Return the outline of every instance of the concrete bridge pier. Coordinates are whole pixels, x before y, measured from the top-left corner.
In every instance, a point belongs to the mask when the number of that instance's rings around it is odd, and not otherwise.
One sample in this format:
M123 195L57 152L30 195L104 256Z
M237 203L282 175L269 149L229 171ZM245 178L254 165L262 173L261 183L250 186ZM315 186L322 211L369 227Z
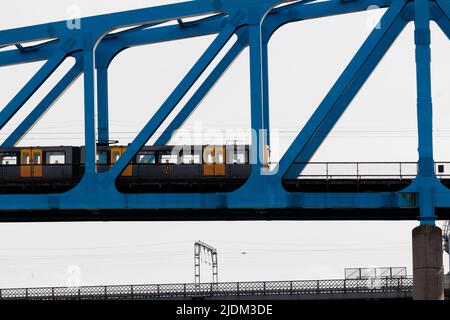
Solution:
M414 300L444 300L443 271L442 235L442 231L439 227L432 225L421 225L413 229L412 235L413 257L413 296Z

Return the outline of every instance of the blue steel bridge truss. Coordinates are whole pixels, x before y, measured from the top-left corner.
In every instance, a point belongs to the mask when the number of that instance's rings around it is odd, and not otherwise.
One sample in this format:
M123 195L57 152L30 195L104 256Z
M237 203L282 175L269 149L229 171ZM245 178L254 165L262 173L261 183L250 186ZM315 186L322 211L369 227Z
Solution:
M0 130L7 123L67 57L75 57L76 63L3 143L2 147L13 147L77 78L84 75L84 89L85 173L80 183L70 191L60 194L0 194L0 220L87 219L155 219L168 220L201 219L205 220L226 219L314 219L333 218L374 219L418 218L424 224L434 224L437 214L450 207L450 191L440 183L435 174L432 144L432 110L430 68L430 20L434 21L450 39L450 0L327 0L323 1L239 0L197 0L187 2L83 18L79 21L81 28L68 28L67 21L63 21L0 31L0 67L37 61L47 61L7 105L0 111ZM114 182L132 159L146 143L228 42L236 34L235 42L177 115L164 132L170 133L179 128L245 47L249 47L251 89L251 127L258 132L269 132L268 75L268 42L277 29L288 23L367 10L371 5L386 9L378 26L374 28L281 159L273 175L261 174L264 164L257 156L246 184L235 191L227 193L204 193L124 194L117 191ZM414 23L417 82L418 147L419 156L417 176L407 188L398 192L345 193L312 193L288 192L282 186L282 178L296 177L313 155L397 37L409 22ZM96 173L96 140L109 141L108 122L108 66L118 53L132 47L205 35L216 35L213 41L128 147L116 164L108 172ZM268 135L263 134L252 138L252 153L268 143ZM170 135L164 134L154 144L161 145L168 143ZM178 21L174 24L166 24L170 21Z

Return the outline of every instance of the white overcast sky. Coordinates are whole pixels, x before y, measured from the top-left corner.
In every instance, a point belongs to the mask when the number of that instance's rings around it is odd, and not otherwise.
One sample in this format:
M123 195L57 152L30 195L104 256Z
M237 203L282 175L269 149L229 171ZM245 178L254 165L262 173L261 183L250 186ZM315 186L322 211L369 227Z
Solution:
M220 281L282 280L332 278L343 278L344 267L406 266L411 274L411 230L418 223L412 222L221 222L169 223L70 223L0 224L0 287L44 286L65 285L70 277L72 265L81 268L81 285L109 284L193 282L193 242L200 239L218 248ZM270 92L273 161L279 158L337 78L370 31L370 27L379 13L373 11L291 24L279 29L270 43ZM315 161L417 161L416 109L413 28L410 24L400 36L315 156ZM160 105L214 37L203 37L130 49L119 55L110 67L111 138L127 144ZM187 130L244 130L250 127L249 100L248 52L244 51L183 127ZM49 0L33 1L3 1L0 5L0 30L69 18L75 7L85 16L170 3L175 1L136 1ZM20 145L83 145L83 108L82 79L79 79L28 134ZM432 30L433 90L436 161L450 161L450 108L450 60L450 48L448 40L433 23ZM43 63L0 68L0 106L4 106ZM0 134L1 141L48 89L46 84ZM229 136L222 139L204 134L201 141L208 143L235 139ZM70 65L69 60L49 83L54 82Z

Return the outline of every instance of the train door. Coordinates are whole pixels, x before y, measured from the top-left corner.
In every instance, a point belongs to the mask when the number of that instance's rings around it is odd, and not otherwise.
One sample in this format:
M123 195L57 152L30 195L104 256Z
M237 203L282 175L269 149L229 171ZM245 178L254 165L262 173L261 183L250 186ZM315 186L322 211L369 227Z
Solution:
M112 147L111 150L111 164L114 165L125 152L126 151L126 147ZM125 169L121 175L121 176L125 176L127 177L132 176L132 165L128 165Z
M225 147L213 147L209 146L204 148L204 159L203 172L204 176L225 176Z
M20 173L21 177L31 177L32 175L31 162L31 149L21 149L21 156L20 169Z
M40 149L35 149L33 148L31 153L32 159L31 157L32 165L32 176L35 177L42 177L42 150Z
M205 147L203 154L204 160L203 168L203 172L204 176L214 176L214 147L208 147Z
M223 147L216 147L215 150L215 168L214 166L215 172L213 173L217 176L224 176L225 174L225 148Z
M26 148L21 150L21 177L42 177L42 150L33 148Z

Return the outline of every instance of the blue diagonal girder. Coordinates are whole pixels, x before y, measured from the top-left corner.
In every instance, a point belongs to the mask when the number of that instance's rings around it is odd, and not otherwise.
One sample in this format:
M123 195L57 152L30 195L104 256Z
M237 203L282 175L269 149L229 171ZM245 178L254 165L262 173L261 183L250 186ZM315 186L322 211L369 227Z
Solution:
M450 18L450 1L448 0L435 0L435 1L438 5L443 11L447 18Z
M450 41L450 21L448 20L440 19L435 21L437 22L437 23L443 32L447 37Z
M113 167L107 174L115 178L120 175L136 153L141 149L158 128L169 115L195 82L201 75L216 56L232 36L237 27L230 23L228 23L192 68L172 93L142 130L128 147L126 151Z
M66 56L66 52L59 48L31 79L7 105L1 110L0 115L0 129L2 129L6 124L16 113L29 99L58 67L64 60Z
M435 20L438 25L442 30L449 40L450 40L450 16L447 14L445 14L444 9L440 6L446 4L441 1L439 3L439 0L433 8L432 6L432 9L431 14L435 16ZM448 0L447 3L449 2Z
M59 97L63 95L64 93L79 76L82 68L80 62L76 61L75 65L70 69L54 87L33 110L19 125L8 137L2 144L1 147L5 147L7 148L15 146L20 140L51 107L55 103Z
M380 41L376 48L372 51L362 67L355 73L353 78L347 78L345 85L339 93L333 96L332 100L326 100L330 95L322 102L317 110L327 105L333 107L326 113L326 117L320 124L320 126L306 142L305 140L305 145L293 164L286 173L285 177L289 179L295 179L310 160L316 151L326 138L329 133L340 118L376 67L408 22L399 17L393 23L391 28L387 31L385 35ZM335 85L332 90L343 83L342 76ZM349 70L357 70L351 68L349 64ZM279 171L280 175L284 171ZM311 117L309 121L314 120Z
M215 84L247 44L245 38L248 38L248 32L246 28L242 28L243 30L237 32L238 40L226 54L210 74L203 82L185 105L180 110L176 116L167 127L164 134L159 137L155 143L157 145L164 145L169 141L173 132L182 126L182 125L192 113L198 105L208 93ZM97 74L98 86L98 131L99 141L109 141L108 107L107 68L97 66L98 70ZM110 61L109 60L104 62L109 65Z
M181 110L168 126L163 134L155 141L155 145L163 145L167 144L171 137L173 132L181 127L183 124L193 112L206 95L220 78L228 68L239 55L245 47L241 42L237 41L236 42L225 55L210 74Z
M397 24L402 24L402 17L398 18L400 13L407 3L403 0L395 0L383 16L381 20L380 27L374 29L327 95L300 132L279 162L278 175L283 176L287 173L288 178L296 178L305 165L291 166L295 162L307 162L318 148L350 102L376 65L381 59L383 55L377 56L371 60L371 56L377 46L384 38L397 19ZM355 85L354 81L358 73L366 71L359 83L356 92L350 92L349 98L340 108L337 104L352 84ZM363 67L368 62L372 62L372 69L365 70ZM385 48L384 52L388 50L389 45ZM395 34L393 39L391 39L391 44L395 39ZM288 168L292 168L289 172Z

